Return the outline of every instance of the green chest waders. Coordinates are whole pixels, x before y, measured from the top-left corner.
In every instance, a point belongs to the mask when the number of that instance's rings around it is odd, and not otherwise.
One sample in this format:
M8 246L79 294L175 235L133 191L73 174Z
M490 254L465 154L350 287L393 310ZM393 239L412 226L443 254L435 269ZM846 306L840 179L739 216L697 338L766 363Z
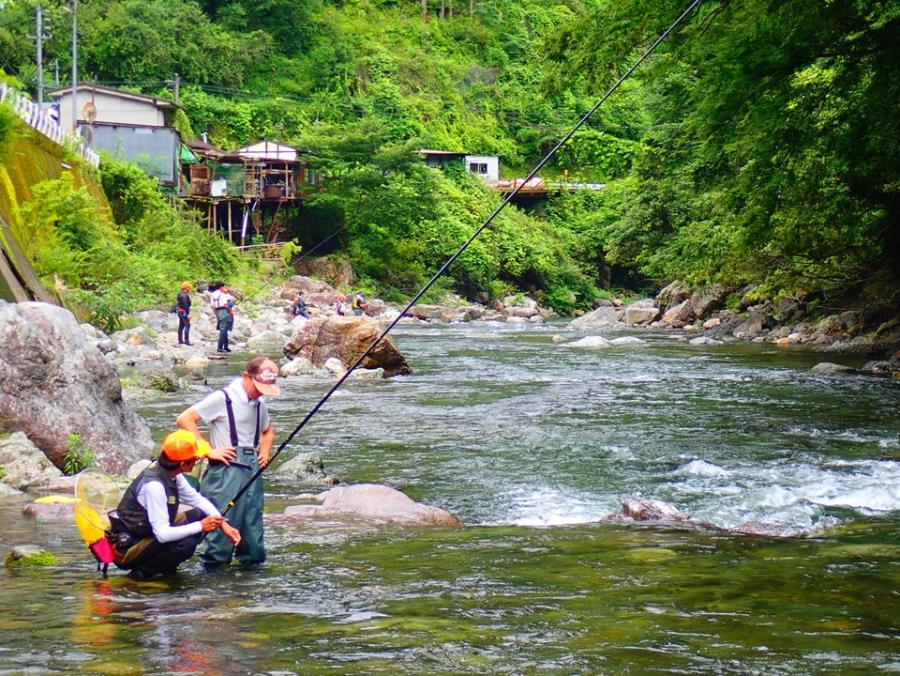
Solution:
M263 542L263 482L260 475L228 512L228 521L241 533L241 543L235 548L220 529L209 533L206 539L207 546L200 560L206 565L228 564L234 555L243 564L262 563L266 557ZM257 450L260 433L260 421L259 402L256 402L256 428L253 448L239 445L232 403L227 391L223 389L228 417L231 441L236 453L236 460L229 465L211 460L201 480L201 493L215 503L221 510L233 499L241 488L259 468Z

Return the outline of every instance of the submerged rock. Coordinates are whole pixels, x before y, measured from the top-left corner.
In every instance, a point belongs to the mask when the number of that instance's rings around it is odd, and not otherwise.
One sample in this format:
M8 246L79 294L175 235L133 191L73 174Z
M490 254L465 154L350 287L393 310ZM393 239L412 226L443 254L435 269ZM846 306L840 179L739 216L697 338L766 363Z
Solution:
M627 498L622 501L622 511L604 517L601 521L605 523L625 524L644 523L656 523L681 528L699 529L725 533L779 537L785 536L784 530L773 525L754 521L749 521L735 528L726 528L701 520L693 519L679 510L673 505L663 501L634 498Z
M812 373L823 375L829 375L853 372L856 370L851 367L846 366L829 362L822 362L810 368Z
M284 517L352 517L364 520L409 525L458 526L462 523L454 516L443 509L418 503L401 492L387 486L375 484L357 484L359 485L335 487L321 494L300 496L318 504L289 506L284 510Z
M57 559L53 554L35 545L16 545L9 553L5 561L6 567L27 567L52 566L57 564Z
M275 476L288 478L309 485L327 485L331 486L340 483L336 477L327 473L320 455L316 453L302 453L278 466L274 471Z

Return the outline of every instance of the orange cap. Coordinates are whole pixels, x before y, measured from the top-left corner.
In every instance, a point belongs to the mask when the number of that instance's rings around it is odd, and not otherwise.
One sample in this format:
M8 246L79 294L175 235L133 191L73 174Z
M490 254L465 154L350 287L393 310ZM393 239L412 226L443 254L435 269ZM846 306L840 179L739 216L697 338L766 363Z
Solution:
M162 453L170 460L177 462L184 462L201 458L207 455L211 449L210 445L203 439L197 439L194 434L186 430L178 430L167 435L162 444Z

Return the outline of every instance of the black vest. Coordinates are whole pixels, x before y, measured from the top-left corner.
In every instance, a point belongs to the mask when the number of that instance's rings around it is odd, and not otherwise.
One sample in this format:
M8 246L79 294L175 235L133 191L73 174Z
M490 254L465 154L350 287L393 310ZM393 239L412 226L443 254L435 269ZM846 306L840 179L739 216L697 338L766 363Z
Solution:
M154 535L147 511L138 501L137 496L143 485L149 481L157 481L163 484L166 493L169 524L173 526L179 505L179 497L175 477L157 463L153 463L136 478L126 490L116 510L118 518L130 534L142 538Z

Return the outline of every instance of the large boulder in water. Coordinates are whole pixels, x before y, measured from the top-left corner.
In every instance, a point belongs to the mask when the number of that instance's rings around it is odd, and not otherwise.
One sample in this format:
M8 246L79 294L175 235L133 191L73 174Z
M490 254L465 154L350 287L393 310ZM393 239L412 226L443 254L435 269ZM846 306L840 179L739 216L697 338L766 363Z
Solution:
M93 451L94 464L107 472L121 473L135 460L148 454L154 447L147 424L124 403L116 367L86 336L70 311L54 305L32 302L13 304L0 301L0 423L5 431L22 431L59 469L64 466L69 434L78 434L85 447Z
M339 359L345 368L350 366L369 346L380 333L381 328L379 323L366 317L316 316L297 329L284 348L284 354L292 359L298 356L307 357L316 367L323 367L329 358ZM405 359L389 338L385 338L361 364L363 368L372 369L383 368L385 376L408 375L412 372Z
M317 495L301 496L313 500L318 504L289 506L285 509L284 515L290 517L349 517L371 521L417 525L460 526L461 522L456 517L442 509L418 503L401 492L387 486L375 484L360 484L356 485L336 487Z

